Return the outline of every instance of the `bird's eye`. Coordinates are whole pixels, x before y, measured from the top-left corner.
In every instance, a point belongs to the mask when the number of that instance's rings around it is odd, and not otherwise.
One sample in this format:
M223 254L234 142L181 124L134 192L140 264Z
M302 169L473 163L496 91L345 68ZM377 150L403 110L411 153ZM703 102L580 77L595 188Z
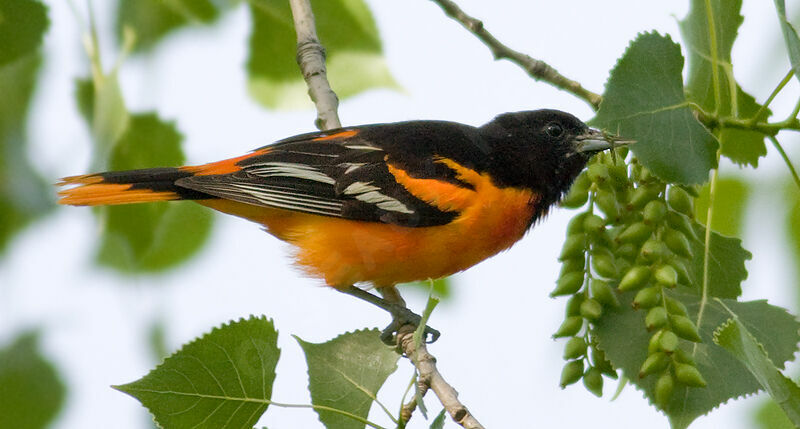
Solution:
M545 131L547 135L553 138L558 138L562 136L564 132L563 127L557 123L553 122L548 124L545 127Z

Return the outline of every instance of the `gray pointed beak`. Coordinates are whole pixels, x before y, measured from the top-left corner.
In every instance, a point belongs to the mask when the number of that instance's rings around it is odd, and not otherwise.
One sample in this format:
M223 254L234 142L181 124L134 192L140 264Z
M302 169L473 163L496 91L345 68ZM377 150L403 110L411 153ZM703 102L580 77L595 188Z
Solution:
M616 147L635 143L635 141L626 139L620 137L605 133L599 130L590 128L586 133L579 135L574 138L576 152L583 153L593 153Z

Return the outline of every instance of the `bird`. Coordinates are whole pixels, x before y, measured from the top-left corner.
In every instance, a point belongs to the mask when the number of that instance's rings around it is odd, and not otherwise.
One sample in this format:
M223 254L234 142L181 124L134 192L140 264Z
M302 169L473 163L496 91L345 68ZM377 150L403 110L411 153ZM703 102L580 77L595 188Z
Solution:
M353 126L302 134L283 139L238 157L200 165L104 172L66 177L60 180L59 204L88 206L187 200L261 224L268 233L289 244L295 264L308 276L319 279L329 286L377 305L390 313L393 321L380 336L388 344L403 323L419 324L420 316L408 310L395 285L402 283L445 277L464 270L514 245L562 198L593 155L630 141L591 128L570 113L549 109L502 113L480 127L445 121L421 120ZM440 333L426 326L426 332L434 342ZM380 296L358 286L372 284Z

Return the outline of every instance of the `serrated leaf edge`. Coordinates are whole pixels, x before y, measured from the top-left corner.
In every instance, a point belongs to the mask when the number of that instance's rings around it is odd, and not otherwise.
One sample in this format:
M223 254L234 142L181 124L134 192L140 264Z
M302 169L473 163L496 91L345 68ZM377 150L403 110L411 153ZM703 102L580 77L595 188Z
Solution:
M362 332L374 332L379 335L381 331L377 328L362 328L351 331L348 331L340 334L335 337L325 341L317 343L304 340L297 335L292 334L290 335L299 342L306 344L319 345L334 341L342 337Z
M645 390L638 385L630 381L627 385L631 386L640 393L642 397L646 402L669 420L670 418L666 411L657 406L647 394ZM754 396L760 392L760 390L758 391L749 393L729 398L710 409L706 412L700 415L701 416L707 415L731 401L748 398L749 397ZM609 360L613 368L618 371L622 371L622 376L632 380L631 378L626 375L624 369L616 368L613 363ZM606 351L601 346L599 342L594 346L604 352ZM637 373L636 377L638 377Z
M305 355L304 344L309 345L321 345L329 343L348 335L351 335L363 332L373 332L377 335L381 334L379 328L362 328L351 331L344 332L331 339L318 343L309 342L304 340L297 335L293 334L291 335L299 344ZM318 411L323 410L337 413L352 418L357 421L362 421L366 422L367 420L347 411L331 407L317 405L312 403L311 408L316 411L317 418L320 423L327 427L322 420ZM337 373L357 389L371 399L373 403L377 403L385 409L382 404L378 401L377 397L362 386L358 384L343 372L336 369ZM310 366L307 366L306 372L309 382L309 394L311 381ZM395 362L395 371L397 366ZM308 359L306 355L306 360Z
M159 370L163 366L166 361L182 352L186 348L204 339L214 333L237 323L256 321L262 320L268 322L274 331L278 333L278 329L275 329L273 319L269 318L265 315L258 316L251 314L248 318L242 317L235 319L229 319L228 322L222 324L214 327L209 331L200 336L196 337L191 341L180 346L181 347L168 356L162 358L160 363L156 367L152 369L145 375L138 379L142 379ZM123 384L110 385L111 388L126 394L130 394L122 389L128 385L134 383L138 380L133 380L135 381Z
M110 385L111 388L136 399L143 406L147 409L153 423L160 429L167 429L160 423L159 423L156 416L148 406L141 402L141 400L123 389L125 387L147 377L160 369L164 365L167 360L180 353L186 348L204 339L214 333L237 323L260 321L266 321L274 331L278 334L278 330L274 327L274 320L264 315L257 316L252 314L248 318L242 317L236 319L230 319L225 323L214 327L209 331L187 343L183 344L180 348L168 356L163 358L159 364L145 375L137 380L128 383L117 385ZM265 405L269 405L273 403L271 400L261 401ZM221 398L224 399L231 399L229 398Z
M630 40L628 44L623 51L621 55L618 56L616 61L609 71L608 76L604 84L604 89L607 88L613 75L613 71L618 67L623 59L630 49L636 42L640 38L644 36L649 36L654 35L666 38L668 40L673 43L675 43L669 34L662 34L656 30L650 31L642 31L637 33L635 37ZM601 110L604 101L602 101L598 107L597 112Z
M704 413L697 416L705 416L713 412L732 401L749 398L758 394L765 390L760 386L756 391L735 396L730 397L719 403ZM664 410L657 406L647 394L645 390L635 383L629 382L628 384L641 394L642 398L651 406L671 421L670 417ZM716 334L723 326L727 326L733 318L729 318L726 322L718 326L712 334L716 345L720 347L716 342ZM614 370L622 372L622 376L632 380L634 380L626 374L624 369L616 367L610 359L609 362ZM598 342L595 347L607 354L607 350L605 350L602 343ZM784 363L794 361L797 354L797 349L788 360ZM791 315L789 311L782 307L769 304L774 307L778 308ZM766 303L768 300L755 300L750 302L757 302L761 301ZM776 365L776 368L783 370L785 367ZM716 301L720 298L714 298ZM763 348L760 342L757 342Z
M800 350L800 332L798 330L796 340L799 342L795 344L795 350L789 358L779 365L775 365L775 364L766 352L766 349L764 352L776 368L780 370L786 369L786 363L793 362L795 361ZM772 307L780 310L787 315L796 319L798 319L786 308L778 305L770 304L767 299L758 299L760 300L744 301L740 301L736 300L736 302L742 303L746 302L763 303ZM738 317L734 315L725 322L717 327L712 334L712 339L716 342L716 338L717 332L725 327L730 323L732 319L738 319ZM755 341L763 351L763 342ZM714 301L723 301L719 298L713 297ZM758 339L748 331L749 334L756 340ZM724 301L720 304L724 306Z

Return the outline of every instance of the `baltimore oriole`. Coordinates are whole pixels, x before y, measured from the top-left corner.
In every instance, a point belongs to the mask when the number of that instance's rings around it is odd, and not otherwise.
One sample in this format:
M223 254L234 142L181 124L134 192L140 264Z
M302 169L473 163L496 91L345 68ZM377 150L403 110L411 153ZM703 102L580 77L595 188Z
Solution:
M393 286L399 283L443 277L468 268L516 243L564 194L593 154L612 147L616 140L594 130L570 114L552 109L501 114L480 128L445 121L416 121L356 126L289 137L242 156L204 165L108 172L62 178L60 185L78 185L61 191L60 204L83 205L105 205L188 199L219 211L248 219L263 225L269 233L293 245L296 263L310 276L324 279L326 284L382 306L392 313L394 320L387 333L417 316L407 311ZM353 286L360 282L370 282L384 294L385 300Z

